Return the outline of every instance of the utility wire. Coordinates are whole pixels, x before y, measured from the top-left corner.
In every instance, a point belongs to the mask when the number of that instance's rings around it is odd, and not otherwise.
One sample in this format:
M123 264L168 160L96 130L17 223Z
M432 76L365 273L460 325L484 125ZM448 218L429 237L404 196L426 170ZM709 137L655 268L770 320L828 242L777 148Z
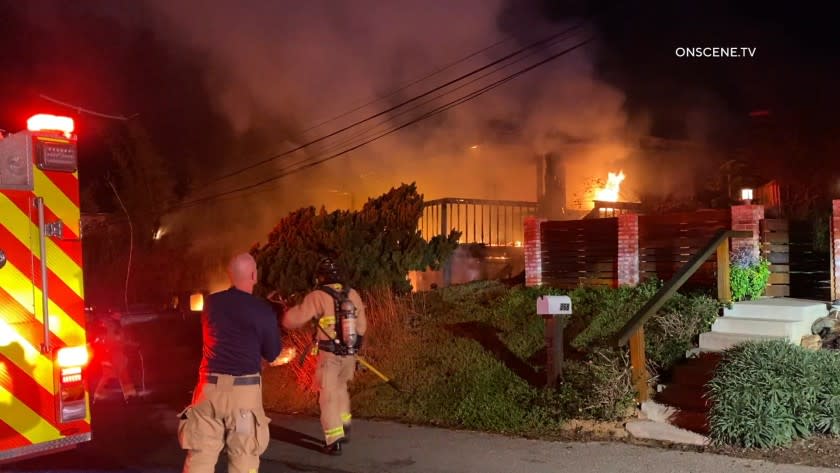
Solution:
M435 108L420 116L346 149L328 156L298 165L293 164L284 169L278 174L260 181L223 192L190 201L174 206L169 210L174 210L186 208L223 197L256 188L290 175L326 162L344 155L418 122L429 118L474 99L499 86L521 75L556 59L591 42L593 38L587 39L520 70L467 95Z
M312 140L288 150L268 157L257 162L228 173L216 178L205 184L209 184L238 175L249 170L299 151L382 116L423 98L503 62L530 50L546 44L583 26L587 21L582 21L576 25L530 44L487 64L436 87L377 113L343 127L328 134Z
M332 152L350 144L360 138L368 136L369 132L373 131L379 128L383 125L388 125L395 119L432 103L439 99L444 97L495 74L513 65L523 61L538 53L540 51L534 50L525 55L497 68L497 69L486 73L437 96L386 117L370 127L336 144L328 146L321 151L322 154ZM545 46L549 47L564 39L556 39ZM299 163L309 159L312 157L304 157Z
M54 99L43 94L38 95L43 99L57 104L77 111L77 113L82 114L82 113L107 119L123 121L127 121L138 116L138 113L128 117L118 115L114 115L97 112L75 105Z
M319 128L326 124L338 120L393 96L411 87L420 83L473 58L513 39L511 36L505 38L477 51L475 51L423 76L385 94L369 101L350 110L333 117L320 122L302 131L304 134Z
M109 177L107 181L114 193L127 219L129 228L129 251L126 272L124 295L125 310L128 311L128 295L134 245L134 229L131 217L116 188Z

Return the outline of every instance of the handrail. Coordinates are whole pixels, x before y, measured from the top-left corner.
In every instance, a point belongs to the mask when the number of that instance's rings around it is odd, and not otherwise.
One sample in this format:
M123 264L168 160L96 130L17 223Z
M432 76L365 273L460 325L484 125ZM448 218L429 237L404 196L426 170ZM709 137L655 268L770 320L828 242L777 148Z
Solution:
M724 229L716 233L714 237L702 251L698 253L675 274L620 330L617 337L617 343L619 347L626 345L634 333L643 326L647 319L658 311L683 285L703 264L717 249L720 245L730 238L752 238L755 234L750 231L737 231Z

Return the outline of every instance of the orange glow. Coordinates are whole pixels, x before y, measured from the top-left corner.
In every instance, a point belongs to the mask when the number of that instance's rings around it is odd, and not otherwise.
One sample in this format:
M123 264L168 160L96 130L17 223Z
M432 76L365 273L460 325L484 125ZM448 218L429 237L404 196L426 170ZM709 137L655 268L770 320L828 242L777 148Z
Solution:
M27 120L27 127L29 131L58 131L63 132L68 137L74 132L74 122L72 118L45 114L35 114Z
M192 311L199 312L203 310L203 294L199 293L190 295L190 310Z
M280 354L271 364L271 366L278 366L288 364L292 360L293 360L297 353L296 347L288 347L283 350Z
M620 188L621 182L626 178L622 170L618 174L610 172L605 186L596 190L594 200L606 202L616 202L619 200Z
M89 358L89 354L86 346L75 346L73 347L66 347L59 349L56 355L56 361L59 367L79 367L87 365Z

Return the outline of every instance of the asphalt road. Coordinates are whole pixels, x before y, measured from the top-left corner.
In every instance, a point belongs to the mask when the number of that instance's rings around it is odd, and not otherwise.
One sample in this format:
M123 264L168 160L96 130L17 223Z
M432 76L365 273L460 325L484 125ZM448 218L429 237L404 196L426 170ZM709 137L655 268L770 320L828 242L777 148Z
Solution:
M644 447L621 443L569 443L528 440L495 435L411 426L387 422L354 421L353 438L341 457L326 456L317 451L321 443L320 426L317 419L268 414L274 419L271 426L272 441L262 460L261 472L382 473L555 473L559 472L592 473L740 472L789 473L828 472L834 470L776 464L707 454ZM120 402L97 403L92 407L93 440L74 450L0 467L0 471L40 473L167 473L181 471L184 455L176 441L177 413L189 402L200 351L176 340L165 344L155 335L158 346L184 347L178 352L164 352L160 349L146 350L147 374L137 385L147 381L152 394L146 401L125 406ZM216 471L227 471L222 458ZM185 339L195 339L195 335L185 331Z
M554 473L562 471L580 473L623 472L627 473L704 472L741 472L786 473L828 472L834 470L762 462L715 455L644 447L621 443L570 443L529 440L486 434L410 426L387 422L356 421L351 442L340 457L329 457L318 452L320 426L317 419L272 415L272 443L263 457L261 472L383 473ZM183 457L175 439L176 412L175 402L152 402L144 404L124 406L117 404L94 406L94 440L74 451L6 466L3 471L42 473L62 472L157 473L180 471ZM216 471L225 471L223 459Z

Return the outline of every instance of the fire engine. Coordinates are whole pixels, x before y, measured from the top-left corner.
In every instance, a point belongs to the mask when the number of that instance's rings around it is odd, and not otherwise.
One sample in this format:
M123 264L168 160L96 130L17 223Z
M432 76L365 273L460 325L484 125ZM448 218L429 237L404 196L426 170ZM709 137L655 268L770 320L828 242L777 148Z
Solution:
M89 400L86 372L89 355L86 338L82 248L81 244L77 144L73 119L39 113L28 119L26 130L0 137L0 463L72 448L91 439Z

